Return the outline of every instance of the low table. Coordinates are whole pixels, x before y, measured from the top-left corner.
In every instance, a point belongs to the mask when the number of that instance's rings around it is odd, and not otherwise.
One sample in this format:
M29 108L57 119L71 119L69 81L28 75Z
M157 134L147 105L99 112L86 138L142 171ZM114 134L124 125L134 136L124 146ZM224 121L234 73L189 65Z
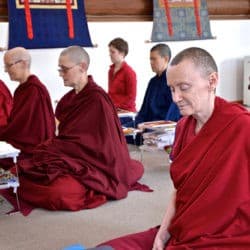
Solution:
M126 117L131 117L133 121L134 119L135 121L135 118L137 114L136 112L118 112L118 116L119 118Z
M4 189L13 188L13 191L16 195L17 204L19 211L20 209L20 205L18 196L17 191L18 186L19 188L19 182L17 164L17 158L20 152L20 150L15 148L11 145L3 141L0 141L0 158L12 158L15 165L16 171L16 177L14 178L9 179L6 183L2 184L0 184L0 189Z

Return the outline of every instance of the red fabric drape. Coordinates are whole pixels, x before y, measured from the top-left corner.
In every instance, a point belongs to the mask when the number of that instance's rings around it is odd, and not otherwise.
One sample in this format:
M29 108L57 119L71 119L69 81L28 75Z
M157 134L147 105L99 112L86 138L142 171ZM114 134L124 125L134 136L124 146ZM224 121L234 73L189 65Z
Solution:
M234 250L245 249L249 249L250 245L250 184L249 180L250 160L250 140L249 136L250 120L250 113L238 105L229 103L217 97L215 103L215 110L210 118L197 135L195 135L195 120L191 117L185 117L178 122L173 152L173 162L170 169L172 179L177 190L176 201L176 212L170 224L169 231L171 237L164 250L203 249L230 249ZM132 249L137 250L151 250L155 236L157 232L158 228L154 228L147 231L136 234L129 235L103 243L101 245L109 245L118 250L128 250Z
M3 81L0 80L0 126L5 126L7 123L8 118L10 115L10 114L12 107L13 101L12 96L9 90L6 85L5 85Z
M173 154L174 161L171 167L171 175L177 192L176 203L176 213L173 219L169 230L172 237L169 245L177 246L179 245L197 249L209 246L218 247L225 247L230 246L234 249L241 249L240 246L250 246L250 239L249 235L250 231L250 188L248 179L250 166L250 142L249 138L250 114L237 105L231 104L217 97L215 104L215 110L212 116L199 133L194 137L195 120L191 117L185 118L178 124L177 133Z
M53 110L50 97L48 92L44 85L40 81L35 75L31 75L26 82L19 85L16 89L14 93L13 102L13 106L8 122L7 126L0 128L0 140L6 141L11 144L15 147L21 150L21 155L30 155L35 147L42 142L54 136L55 128L55 122Z

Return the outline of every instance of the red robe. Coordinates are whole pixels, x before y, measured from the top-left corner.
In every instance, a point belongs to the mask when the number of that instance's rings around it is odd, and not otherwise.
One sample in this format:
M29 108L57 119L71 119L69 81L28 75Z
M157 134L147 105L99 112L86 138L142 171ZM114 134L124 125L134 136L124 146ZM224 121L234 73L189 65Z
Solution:
M33 203L34 205L51 209L65 209L76 210L88 207L94 207L93 203L103 203L107 199L120 199L126 197L128 191L134 188L143 188L137 182L141 177L143 173L143 167L141 163L130 158L126 143L117 114L116 110L107 94L98 86L93 81L90 76L88 83L82 91L77 94L72 90L65 95L59 102L56 111L56 116L60 123L58 128L59 132L58 136L38 146L35 151L32 161L20 163L21 175L25 176L26 181L29 179L38 184L37 189L48 186L42 198L38 200L37 199L35 190L34 195L23 192L23 198ZM50 206L46 205L47 196L46 192L50 192L51 185L55 188L54 195L57 195L57 199L61 199L60 195L65 198L65 194L60 185L54 183L63 177L67 179L69 175L71 177L68 184L65 179L64 186L65 190L70 186L73 178L76 186L76 180L79 184L79 196L87 196L85 201L71 201L79 203L73 206L69 198L68 204L54 204ZM96 197L102 199L98 201L95 198L95 194L99 194ZM88 201L91 195L91 201ZM77 189L73 190L77 193Z
M32 153L33 149L39 144L44 141L54 136L55 128L55 120L52 106L50 97L48 92L46 88L35 75L31 75L26 82L18 86L14 93L13 102L13 107L11 111L10 116L8 120L8 124L4 127L0 127L0 139L7 142L11 144L15 147L21 150L21 154L19 159L29 157Z
M215 109L211 117L196 136L194 133L195 125L195 121L193 117L185 117L178 123L173 153L174 160L171 166L171 175L174 185L177 190L176 203L176 212L171 222L169 229L171 237L165 249L169 250L200 249L250 249L250 139L249 135L250 121L250 114L238 105L229 103L217 97L215 103ZM157 227L145 232L123 237L103 244L112 245L116 250L143 249L143 250L152 249L154 238L157 232Z
M12 96L9 90L6 85L5 85L3 81L0 80L0 126L5 126L7 123L8 117L9 117L12 106Z

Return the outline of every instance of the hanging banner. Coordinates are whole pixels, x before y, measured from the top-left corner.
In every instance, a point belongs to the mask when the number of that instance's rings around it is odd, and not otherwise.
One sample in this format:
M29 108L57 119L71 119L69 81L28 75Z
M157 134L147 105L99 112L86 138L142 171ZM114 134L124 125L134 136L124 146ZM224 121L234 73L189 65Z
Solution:
M151 42L173 41L194 40L209 39L213 38L211 34L206 0L153 0L154 11L153 14L153 28L151 38Z
M9 30L9 41L8 45L9 49L14 47L21 46L28 49L45 48L55 48L66 47L72 45L78 45L84 47L93 47L90 37L86 17L85 15L84 0L51 0L47 1L43 0L8 0Z

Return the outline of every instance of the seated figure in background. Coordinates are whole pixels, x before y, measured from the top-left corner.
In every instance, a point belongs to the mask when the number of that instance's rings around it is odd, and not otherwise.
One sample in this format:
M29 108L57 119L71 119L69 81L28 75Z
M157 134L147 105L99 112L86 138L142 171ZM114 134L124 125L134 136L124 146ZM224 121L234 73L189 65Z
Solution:
M116 38L109 42L109 52L112 63L109 70L108 75L108 93L116 108L119 113L119 111L136 112L136 103L135 105L136 97L136 91L137 83L136 74L134 70L125 62L125 57L127 56L129 48L127 42L121 38Z
M184 117L177 124L175 143L171 154L173 159L170 170L175 189L171 198L161 225L144 232L133 234L109 241L100 245L108 245L117 250L132 250L203 249L249 249L250 243L250 184L249 180L250 172L250 139L249 135L250 119L250 113L238 104L228 102L220 97L216 97L215 91L218 84L218 75L217 66L212 56L204 49L193 47L182 51L172 60L167 73L169 86L172 92L173 99L179 108L181 113Z
M9 118L12 107L13 101L12 96L8 88L3 81L0 80L0 126L4 126L7 124L8 118Z
M149 191L147 187L136 182L142 177L144 170L140 162L131 159L128 150L117 114L117 112L111 100L104 90L96 84L91 76L87 74L90 61L89 56L85 50L78 46L71 46L62 51L59 58L59 72L64 81L64 85L73 88L61 98L56 107L56 117L59 123L58 130L58 136L41 144L34 151L34 155L32 160L20 162L20 180L21 184L19 190L20 197L37 207L41 207L53 210L77 210L96 207L104 203L109 199L121 199L127 196L128 191L136 189L138 190Z
M171 58L171 51L168 45L164 44L157 44L151 48L150 53L150 62L152 71L156 73L154 77L150 79L144 98L141 108L135 118L135 126L141 123L151 121L164 120L169 109L169 108L173 102L170 89L167 83L166 71L168 66L168 64ZM128 123L123 125L127 127L132 127L134 123Z
M14 93L13 100L13 106L7 124L0 127L0 140L8 142L13 146L22 151L18 159L29 158L32 156L33 149L42 142L54 136L55 128L55 119L50 97L47 89L35 75L31 74L30 70L31 62L31 57L28 51L21 47L17 47L10 50L5 53L4 58L5 71L8 73L11 80L19 82L19 84ZM13 164L11 159L4 159L0 161L2 167L9 168Z
M166 71L171 57L171 51L168 45L160 43L152 47L150 51L150 62L152 71L156 73L154 77L150 79L144 98L142 105L140 110L136 116L134 121L131 121L123 124L124 127L136 127L140 128L140 123L162 120L169 119L167 120L178 121L180 118L180 113L178 107L173 102L170 89L167 83ZM135 139L127 136L127 142L133 144L134 142L139 146L142 142L142 138L140 133L138 133ZM171 113L170 110L170 106L171 108Z

